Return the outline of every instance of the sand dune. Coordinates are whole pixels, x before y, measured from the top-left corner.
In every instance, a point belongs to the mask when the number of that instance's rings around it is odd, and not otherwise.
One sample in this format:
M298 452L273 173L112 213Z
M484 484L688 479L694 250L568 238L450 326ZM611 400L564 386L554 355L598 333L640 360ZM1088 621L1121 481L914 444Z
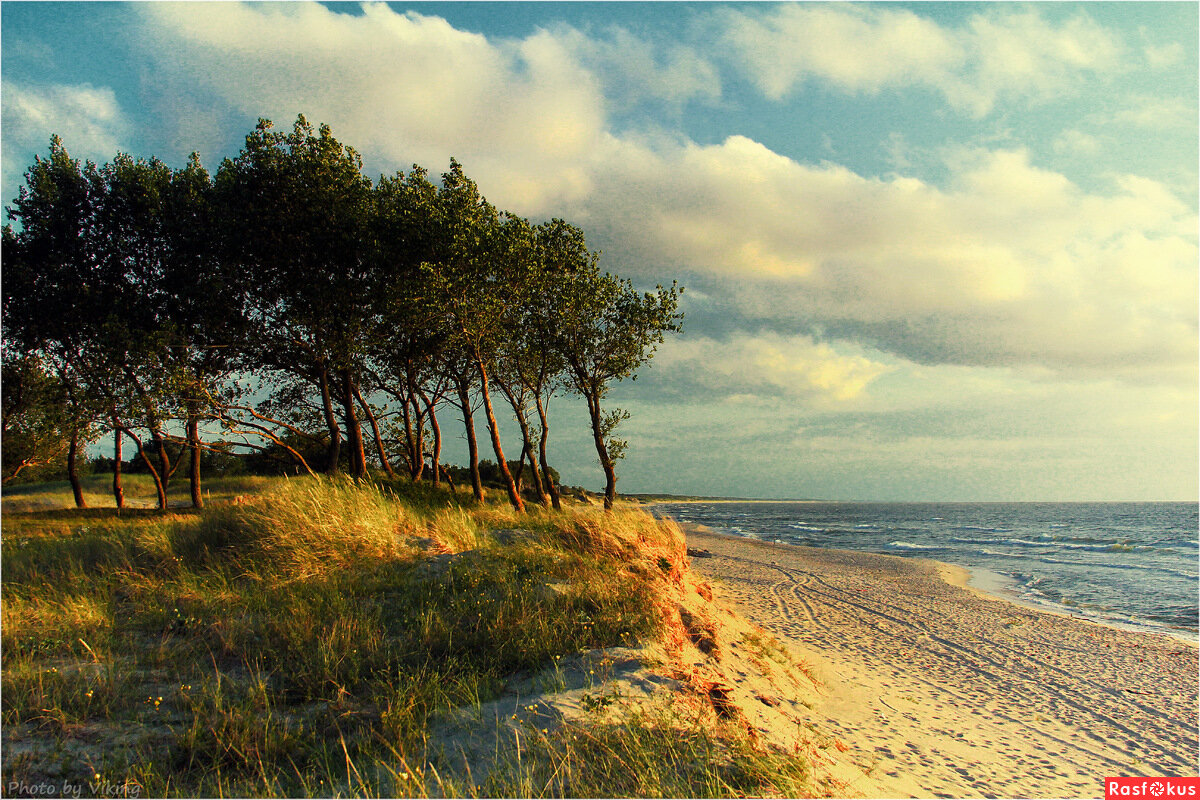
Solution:
M1026 608L964 588L966 572L934 562L871 554L776 545L717 535L692 528L687 535L694 569L718 583L720 593L753 621L773 632L814 668L824 684L813 721L849 745L842 757L868 777L848 788L868 795L894 797L1102 797L1104 777L1123 775L1197 775L1197 646L1171 637L1129 632Z

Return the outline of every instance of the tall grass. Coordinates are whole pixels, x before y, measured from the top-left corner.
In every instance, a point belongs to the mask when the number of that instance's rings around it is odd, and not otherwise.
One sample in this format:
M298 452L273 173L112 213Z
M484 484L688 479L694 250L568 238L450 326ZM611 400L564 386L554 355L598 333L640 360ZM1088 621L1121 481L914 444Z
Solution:
M3 559L3 712L6 745L21 744L21 753L3 764L3 780L104 780L155 795L298 795L472 793L484 790L452 772L437 773L428 738L431 722L446 711L495 698L512 674L536 672L560 655L655 637L663 620L656 607L683 570L684 548L678 529L640 512L514 513L494 506L456 506L448 494L426 491L417 504L400 499L393 489L342 479L274 479L244 503L216 505L200 514L105 513L100 510L12 513L6 495ZM576 768L570 785L607 796L626 791L627 784ZM722 783L667 783L681 793L741 791L727 774ZM487 791L524 794L543 773L530 771ZM655 749L660 725L618 734ZM540 756L552 773L564 762L552 746ZM609 735L594 730L597 752L617 750ZM698 759L707 740L683 738ZM81 738L102 743L79 755Z
M481 790L485 796L530 797L731 797L758 796L805 797L815 795L808 762L758 745L743 728L716 720L711 710L687 709L661 704L638 710L617 720L597 719L566 725L552 732L529 731L520 752L511 755L489 775Z

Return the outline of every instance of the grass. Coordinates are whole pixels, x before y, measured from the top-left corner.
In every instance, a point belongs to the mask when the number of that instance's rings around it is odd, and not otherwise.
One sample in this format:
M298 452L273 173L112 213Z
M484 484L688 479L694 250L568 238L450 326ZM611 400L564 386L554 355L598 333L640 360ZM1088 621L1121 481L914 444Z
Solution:
M675 797L812 796L813 788L808 761L758 746L744 728L719 721L711 710L659 704L615 720L598 719L563 727L551 733L532 731L521 753L511 755L482 788L486 795L532 797Z
M32 511L69 511L72 518L76 512L71 486L66 480L42 483L13 485L3 488L4 507L5 513L20 513ZM226 500L236 496L260 493L280 480L276 478L262 476L242 475L206 480L203 485L203 494L206 502ZM125 512L157 507L157 495L151 478L148 474L128 473L121 476L127 506ZM111 474L92 474L81 477L84 498L90 509L97 513L102 509L116 509L111 489L112 479ZM168 483L168 502L177 505L190 505L190 489L187 477L175 477Z
M685 565L679 529L640 512L534 511L519 517L504 507L458 505L452 496L423 489L403 501L388 487L336 479L237 479L210 482L213 493L255 495L244 502L163 515L141 510L47 508L60 489L27 487L4 495L2 618L4 758L2 782L101 783L153 796L300 796L470 794L531 796L538 781L554 792L649 796L649 783L629 784L607 753L624 763L664 762L663 793L686 795L775 791L777 769L760 774L747 766L762 759L729 735L715 737L696 725L682 738L661 717L579 730L545 741L480 787L438 762L430 750L429 727L441 714L496 698L513 675L537 672L561 655L656 637L662 621L656 605Z

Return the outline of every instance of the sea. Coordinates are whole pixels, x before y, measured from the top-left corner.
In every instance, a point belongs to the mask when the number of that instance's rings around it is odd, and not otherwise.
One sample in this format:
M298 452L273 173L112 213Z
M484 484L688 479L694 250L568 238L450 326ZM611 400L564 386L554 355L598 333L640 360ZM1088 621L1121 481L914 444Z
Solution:
M968 568L974 587L1028 605L1120 627L1197 639L1200 604L1200 521L1197 503L933 503L721 502L656 503L653 512L684 522L704 525L717 532L781 544L863 551L936 560Z

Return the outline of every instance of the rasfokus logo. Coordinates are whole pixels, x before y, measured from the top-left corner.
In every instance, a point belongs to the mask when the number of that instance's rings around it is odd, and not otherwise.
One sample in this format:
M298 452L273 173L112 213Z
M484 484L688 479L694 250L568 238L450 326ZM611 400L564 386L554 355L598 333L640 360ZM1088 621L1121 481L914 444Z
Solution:
M1107 777L1105 781L1105 799L1120 798L1150 798L1154 800L1161 798L1200 798L1200 777L1170 777L1154 778L1132 777Z

